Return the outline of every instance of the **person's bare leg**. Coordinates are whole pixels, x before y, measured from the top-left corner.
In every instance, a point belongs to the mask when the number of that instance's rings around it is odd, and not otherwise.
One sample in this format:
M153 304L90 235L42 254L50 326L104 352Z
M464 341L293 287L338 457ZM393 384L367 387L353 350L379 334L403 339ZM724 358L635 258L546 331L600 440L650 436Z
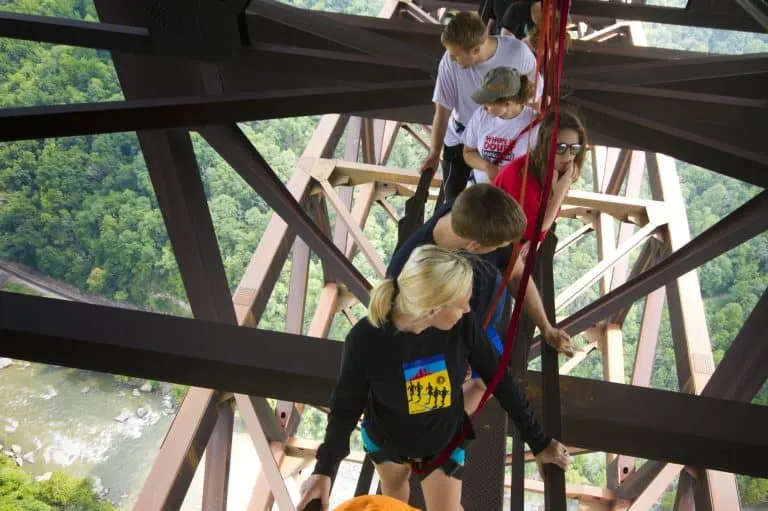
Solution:
M468 381L463 384L464 408L466 413L471 416L477 408L484 393L487 387L481 379L477 378Z
M410 493L409 478L411 470L407 465L403 465L391 462L386 462L379 464L374 464L380 479L382 494L399 500L408 504Z
M440 468L432 472L421 484L427 511L462 511L461 501L462 485L461 480L446 475Z

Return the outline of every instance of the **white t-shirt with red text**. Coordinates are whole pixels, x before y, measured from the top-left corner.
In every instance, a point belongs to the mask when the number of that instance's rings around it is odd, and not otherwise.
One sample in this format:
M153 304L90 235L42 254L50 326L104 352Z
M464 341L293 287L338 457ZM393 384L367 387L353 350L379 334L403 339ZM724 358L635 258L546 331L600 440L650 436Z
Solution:
M440 62L432 101L451 111L451 117L449 121L444 140L445 146L454 146L461 143L463 133L457 127L457 123L466 126L473 114L480 106L472 100L471 95L480 87L487 72L496 67L507 67L516 69L534 83L536 76L536 57L527 45L513 36L494 36L498 41L497 49L493 56L485 61L465 69L450 59L449 52L445 52ZM543 91L543 80L539 78L534 99L539 99Z
M531 107L525 107L521 113L515 117L507 120L489 115L484 108L478 108L473 115L466 127L463 142L466 147L475 148L483 159L489 162L494 163L513 140L518 137L513 149L506 156L503 160L497 163L500 168L514 159L519 157L535 147L538 134L539 124L522 133L537 117L537 113ZM482 183L489 182L487 173L481 170L473 169L474 178L476 183Z

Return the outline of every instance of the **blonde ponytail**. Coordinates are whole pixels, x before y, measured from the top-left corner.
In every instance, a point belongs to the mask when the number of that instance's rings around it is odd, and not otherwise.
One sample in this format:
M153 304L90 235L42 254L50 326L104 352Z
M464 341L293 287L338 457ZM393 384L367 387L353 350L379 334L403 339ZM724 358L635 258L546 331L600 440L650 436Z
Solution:
M392 308L395 291L395 287L393 279L389 278L382 281L372 289L369 303L368 314L368 318L371 324L376 327L380 327L387 322L389 316Z
M472 291L473 267L466 258L459 254L446 250L435 245L422 245L413 251L406 262L397 280L398 294L395 298L396 287L393 279L382 280L372 291L369 303L368 316L370 323L376 327L380 327L387 322L394 306L402 314L413 317L418 317L433 309L437 309L461 299Z

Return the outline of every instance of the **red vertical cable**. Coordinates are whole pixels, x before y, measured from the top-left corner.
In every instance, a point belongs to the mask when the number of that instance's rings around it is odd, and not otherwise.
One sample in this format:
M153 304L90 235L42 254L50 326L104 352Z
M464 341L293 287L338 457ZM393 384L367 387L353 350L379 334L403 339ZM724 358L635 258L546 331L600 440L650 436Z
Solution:
M512 317L504 346L504 352L496 372L488 385L472 418L479 413L507 371L507 367L511 356L511 346L517 330L522 309L523 300L532 269L535 263L538 241L542 230L544 214L547 202L551 193L558 124L559 126L559 94L565 44L565 37L570 0L561 0L561 13L566 13L560 17L559 43L552 53L557 56L556 67L554 71L554 79L551 83L555 93L552 96L552 107L555 113L554 127L550 147L546 176L543 193L543 200L538 214L533 236L531 242L532 246L527 255ZM453 452L464 439L470 430L470 424L465 424L463 428L446 448L437 456L433 459L423 463L414 462L410 465L415 473L426 474L445 463ZM543 0L545 7L556 0ZM548 68L555 67L550 64Z

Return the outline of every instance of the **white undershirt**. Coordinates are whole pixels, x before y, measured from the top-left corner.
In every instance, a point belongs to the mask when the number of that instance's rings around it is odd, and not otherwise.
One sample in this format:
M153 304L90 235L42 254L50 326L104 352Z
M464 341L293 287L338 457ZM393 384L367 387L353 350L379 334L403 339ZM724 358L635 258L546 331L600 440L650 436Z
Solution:
M536 119L537 115L531 107L525 107L520 114L511 119L503 119L492 116L486 112L484 108L479 108L475 111L466 128L463 140L465 147L475 148L483 159L493 164L510 142L514 139ZM538 133L539 126L537 125L521 135L515 144L513 150L497 165L501 167L535 147ZM476 183L489 182L487 172L477 169L472 169Z

